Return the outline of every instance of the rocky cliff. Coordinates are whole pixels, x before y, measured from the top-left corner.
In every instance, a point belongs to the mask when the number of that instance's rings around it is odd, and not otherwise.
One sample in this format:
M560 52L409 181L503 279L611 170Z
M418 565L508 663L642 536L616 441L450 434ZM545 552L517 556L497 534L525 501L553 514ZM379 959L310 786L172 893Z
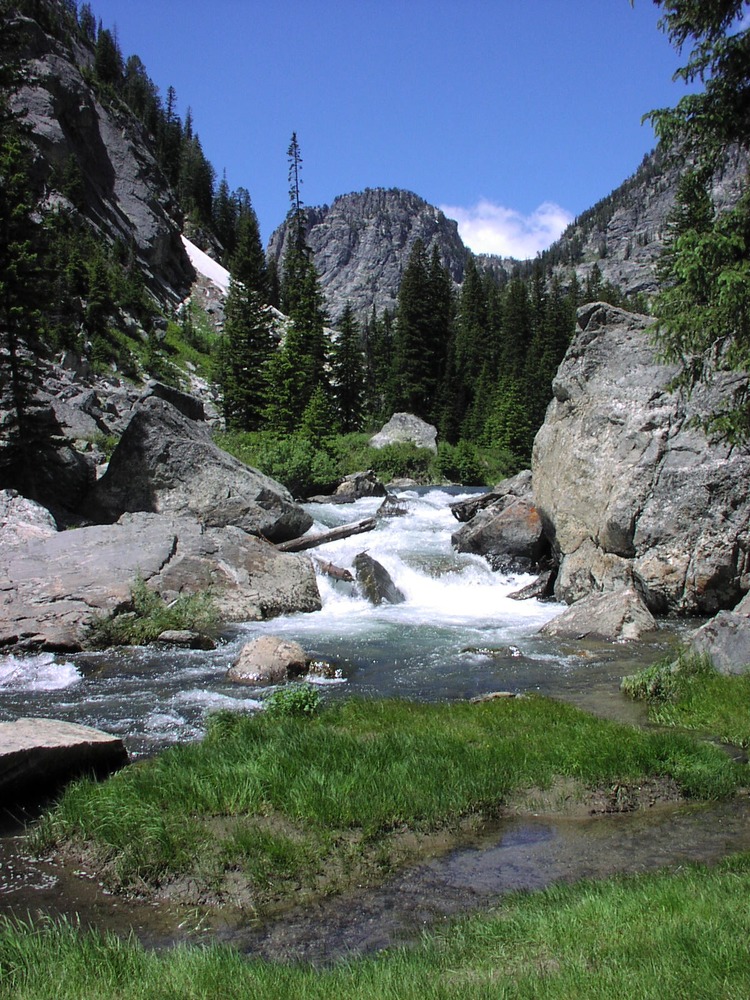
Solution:
M419 238L429 248L437 244L444 264L457 284L462 281L467 250L458 234L457 223L416 195L405 190L377 188L340 196L330 206L308 209L307 241L312 251L331 322L335 323L348 301L359 316L368 314L374 305L377 312L395 307L401 276L415 241ZM286 223L273 233L268 246L268 256L281 264L285 250Z
M579 309L578 330L553 383L554 396L535 441L532 468L535 501L561 563L555 591L558 598L571 603L592 592L635 587L653 612L710 613L733 607L750 587L750 450L710 441L700 428L701 419L721 408L743 377L736 373L717 373L711 384L698 388L689 399L668 390L676 369L659 363L649 331L652 320L598 302Z
M80 213L109 244L119 241L134 251L149 288L160 302L174 304L184 298L195 275L180 239L182 219L177 202L154 159L145 129L115 96L102 102L90 82L94 51L75 37L65 39L51 36L34 20L17 14L8 33L18 43L11 54L19 60L23 83L12 101L14 110L24 113L35 149L33 170L35 185L48 207L61 206L74 213ZM76 194L74 205L64 190L74 179ZM0 41L0 59L10 58Z

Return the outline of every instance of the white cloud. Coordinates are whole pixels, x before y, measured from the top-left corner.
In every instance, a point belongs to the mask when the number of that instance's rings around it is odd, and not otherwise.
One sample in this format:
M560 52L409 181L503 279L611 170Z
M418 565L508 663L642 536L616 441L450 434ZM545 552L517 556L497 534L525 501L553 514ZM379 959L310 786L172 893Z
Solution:
M571 214L555 203L544 202L528 216L482 198L475 206L467 208L444 205L440 206L445 215L457 221L460 236L465 244L475 253L487 253L524 259L531 258L554 242L573 219Z

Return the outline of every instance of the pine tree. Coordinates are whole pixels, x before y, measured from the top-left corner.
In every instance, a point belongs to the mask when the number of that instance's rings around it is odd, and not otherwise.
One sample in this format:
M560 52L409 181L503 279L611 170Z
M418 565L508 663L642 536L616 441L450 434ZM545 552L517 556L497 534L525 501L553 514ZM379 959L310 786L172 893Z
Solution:
M423 417L432 403L431 393L433 389L431 352L432 308L430 280L426 249L422 240L418 238L413 245L399 288L394 341L393 359L392 408L396 410L404 410Z
M287 218L287 237L281 284L281 304L290 321L284 344L270 369L273 387L267 414L268 421L280 430L291 431L298 427L313 394L319 386L330 392L326 371L328 344L325 332L325 313L318 278L306 240L306 214L301 199L301 157L297 135L293 133L288 151L290 211ZM292 372L297 373L293 382L290 376Z
M339 334L332 347L331 356L331 376L333 395L336 402L340 427L344 433L359 430L362 424L365 383L365 370L364 357L358 328L351 305L347 303L338 326Z
M230 262L231 281L225 309L224 331L218 350L216 375L221 391L223 412L228 426L233 429L256 430L262 428L269 399L269 382L270 364L274 349L270 317L265 304L266 279L265 264L256 216L248 198L238 230L236 250Z

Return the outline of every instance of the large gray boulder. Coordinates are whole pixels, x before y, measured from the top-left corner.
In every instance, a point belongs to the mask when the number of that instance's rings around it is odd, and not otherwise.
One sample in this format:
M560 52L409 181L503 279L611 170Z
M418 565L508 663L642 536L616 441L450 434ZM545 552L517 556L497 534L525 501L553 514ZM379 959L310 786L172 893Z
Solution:
M641 598L633 589L627 588L612 592L591 594L575 603L559 616L542 626L540 634L549 637L567 639L594 639L606 641L633 640L658 629L658 625Z
M394 413L390 420L369 441L370 446L379 449L395 443L411 443L418 447L437 452L437 428L410 413Z
M614 590L635 584L652 612L712 613L735 605L748 588L747 568L750 563L750 456L747 450L711 442L695 423L717 408L740 383L740 375L719 373L709 388L696 390L689 400L668 390L676 369L658 363L649 328L653 320L597 302L579 309L578 330L553 383L554 397L534 444L532 469L536 504L561 562L555 591L557 598L571 603L592 592Z
M0 801L7 803L41 797L61 784L81 775L88 774L103 777L128 763L128 756L121 739L87 726L42 718L22 718L11 722L0 722Z
M193 517L208 527L234 525L249 533L277 542L299 537L312 525L312 519L293 499L284 486L229 455L215 445L206 426L190 419L165 400L152 395L138 405L111 459L107 470L90 495L88 507L93 520L113 522L126 512L145 511Z
M190 518L146 513L125 514L117 524L93 526L57 533L0 553L0 645L52 650L78 650L86 643L86 628L97 615L107 615L128 609L132 584L139 576L168 602L180 595L211 590L222 618L228 621L258 620L289 612L320 610L321 602L312 564L306 557L278 552L274 547L234 526L207 528Z
M750 595L747 595L733 611L721 611L695 632L689 641L688 646L695 653L708 655L719 672L724 674L743 673L750 669Z

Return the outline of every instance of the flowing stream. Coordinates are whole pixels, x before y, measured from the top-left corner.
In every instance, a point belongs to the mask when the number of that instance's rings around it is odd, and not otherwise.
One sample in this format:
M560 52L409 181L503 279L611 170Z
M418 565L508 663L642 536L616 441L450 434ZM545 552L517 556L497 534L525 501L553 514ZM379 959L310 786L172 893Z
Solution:
M355 586L319 576L323 610L231 627L216 650L210 652L133 648L63 657L48 654L32 657L0 656L0 721L23 716L48 716L90 725L121 736L131 756L148 753L172 743L200 738L208 712L225 708L238 711L258 711L268 690L241 687L225 681L226 671L243 644L263 632L298 639L309 656L333 661L341 668L342 680L326 684L326 698L350 694L433 700L461 699L496 690L534 691L570 699L603 713L636 720L640 711L617 693L618 678L662 654L674 637L668 629L657 643L580 649L545 640L536 634L541 625L563 609L554 603L512 600L508 595L530 581L531 577L495 575L481 557L453 552L449 535L460 526L450 513L449 504L467 493L432 489L401 493L405 515L381 520L374 531L311 550L309 554L349 569L356 554L364 549L387 569L406 598L404 604L374 607L357 593ZM363 499L352 505L310 505L317 532L375 514L381 499Z
M666 626L655 640L632 644L562 644L538 636L539 626L562 611L560 604L516 600L508 596L532 578L494 574L482 558L453 552L449 536L458 526L448 506L468 491L433 489L402 492L403 516L381 519L376 530L310 551L310 555L349 569L356 554L365 550L386 568L406 598L403 604L372 607L351 585L320 576L322 611L233 626L214 652L129 649L67 656L0 657L0 720L43 715L88 724L121 736L132 757L150 753L173 743L199 739L210 710L259 711L268 692L227 683L225 673L245 641L266 632L299 640L308 656L334 662L342 674L338 680L320 683L326 699L350 695L437 700L464 699L492 691L537 692L568 700L601 715L642 724L644 710L619 694L619 678L662 656L687 624ZM554 881L717 858L731 851L750 849L747 805L736 803L708 808L671 807L653 815L602 817L595 820L545 819L512 820L484 832L482 838L401 875L377 891L324 903L261 928L228 917L227 926L180 923L172 911L128 904L105 894L94 878L84 881L46 862L19 860L24 817L7 817L0 841L0 912L81 913L84 921L119 931L133 927L146 942L159 945L183 936L217 935L255 953L320 960L377 948L414 935L425 923L487 903L509 889L540 887ZM368 498L351 505L310 505L316 532L374 515L382 501Z

